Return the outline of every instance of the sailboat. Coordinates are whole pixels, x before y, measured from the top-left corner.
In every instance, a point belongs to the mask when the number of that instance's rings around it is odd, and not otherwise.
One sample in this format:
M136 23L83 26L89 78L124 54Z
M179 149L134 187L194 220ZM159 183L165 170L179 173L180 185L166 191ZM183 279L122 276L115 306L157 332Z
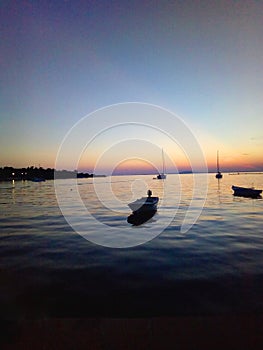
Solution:
M214 176L218 179L221 179L223 176L219 169L219 153L217 150L217 174Z
M164 157L163 148L162 151L162 162L163 170L161 174L158 174L156 178L159 179L166 179L165 168Z

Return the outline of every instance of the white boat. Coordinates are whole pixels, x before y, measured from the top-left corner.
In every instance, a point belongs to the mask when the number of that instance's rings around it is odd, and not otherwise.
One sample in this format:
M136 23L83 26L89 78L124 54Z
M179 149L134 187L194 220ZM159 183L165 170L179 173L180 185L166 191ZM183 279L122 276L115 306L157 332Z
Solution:
M157 210L157 206L159 199L159 197L152 197L151 195L151 191L148 191L148 197L142 197L133 202L129 203L128 205L133 212L144 212L155 211Z
M163 169L162 173L158 174L156 178L157 179L161 180L166 179L165 168L164 156L163 149L162 150L162 165Z

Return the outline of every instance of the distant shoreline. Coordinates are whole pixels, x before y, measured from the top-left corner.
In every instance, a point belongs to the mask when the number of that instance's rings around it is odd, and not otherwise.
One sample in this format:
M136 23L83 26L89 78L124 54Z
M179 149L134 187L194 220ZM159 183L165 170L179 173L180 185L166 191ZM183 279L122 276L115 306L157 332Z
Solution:
M0 169L0 181L14 181L12 180L21 181L25 180L34 181L39 181L59 179L78 178L89 178L100 177L104 177L107 175L100 175L91 173L87 173L74 171L62 170L57 170L49 168L45 169L41 167L38 168L33 166L25 168L15 168L6 166L6 167Z
M263 172L256 172L250 171L252 172L240 172L230 173L227 175L238 175L242 174L243 175L258 174L263 174Z
M15 168L6 166L1 168L0 169L0 181L10 181L14 180L18 181L25 180L33 181L36 180L52 180L56 179L83 178L93 178L111 176L131 176L142 175L153 176L157 174L151 173L147 174L143 173L132 173L104 175L105 174L97 174L65 170L57 170L50 168L45 169L41 167L38 168L33 166L25 168ZM238 171L234 172L223 172L224 174L233 175L231 176L258 174L263 174L262 171ZM213 174L216 172L210 171L208 173L204 172L198 172L194 173L191 171L180 171L176 173L167 173L168 176L176 174L181 175L204 174Z

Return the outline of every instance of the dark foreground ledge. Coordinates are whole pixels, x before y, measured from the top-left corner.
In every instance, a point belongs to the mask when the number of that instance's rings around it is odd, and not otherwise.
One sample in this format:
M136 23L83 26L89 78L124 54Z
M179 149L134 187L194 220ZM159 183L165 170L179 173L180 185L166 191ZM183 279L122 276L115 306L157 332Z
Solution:
M263 315L241 314L243 315L203 316L192 316L141 318L125 318L51 319L10 321L1 323L1 341L0 346L2 350L25 349L93 349L98 350L125 349L208 349L262 349L263 341Z

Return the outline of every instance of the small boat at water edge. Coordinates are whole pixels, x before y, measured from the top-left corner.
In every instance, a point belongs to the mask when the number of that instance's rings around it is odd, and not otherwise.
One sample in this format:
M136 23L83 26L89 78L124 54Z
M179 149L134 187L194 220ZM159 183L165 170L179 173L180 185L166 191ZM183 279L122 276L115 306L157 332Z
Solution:
M250 198L261 198L261 196L262 190L256 189L252 187L250 188L241 187L237 186L232 186L232 190L234 191L233 195L236 196L240 196Z

